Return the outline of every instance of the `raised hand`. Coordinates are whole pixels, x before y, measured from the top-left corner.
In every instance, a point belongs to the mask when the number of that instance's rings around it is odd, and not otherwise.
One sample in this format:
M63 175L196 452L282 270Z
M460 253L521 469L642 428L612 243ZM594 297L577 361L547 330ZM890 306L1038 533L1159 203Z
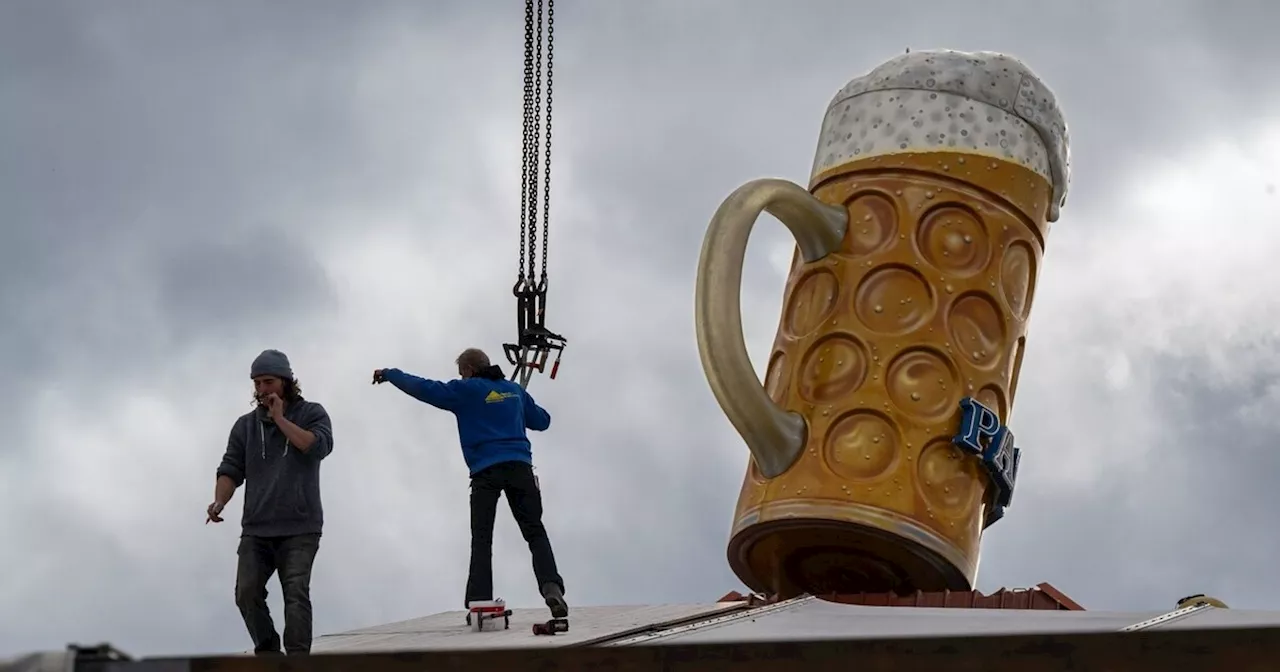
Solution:
M273 419L278 419L282 416L284 409L284 401L277 395L273 393L268 395L265 400L265 404Z

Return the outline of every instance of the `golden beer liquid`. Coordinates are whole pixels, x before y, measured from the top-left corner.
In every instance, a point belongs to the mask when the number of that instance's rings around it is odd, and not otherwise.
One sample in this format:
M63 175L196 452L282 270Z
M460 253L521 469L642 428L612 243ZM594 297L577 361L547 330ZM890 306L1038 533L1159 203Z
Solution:
M979 459L951 444L960 424L962 398L972 396L1007 421L1016 391L1027 323L1048 228L1046 214L1054 196L1051 181L1019 163L977 153L954 151L919 151L849 161L815 175L809 190L822 201L846 206L850 223L840 251L811 264L794 262L785 290L783 311L764 381L768 394L781 408L801 414L808 423L808 442L799 460L780 477L764 480L752 458L743 484L729 547L729 564L751 588L782 594L906 590L970 590L975 579L984 520L993 502L994 488Z

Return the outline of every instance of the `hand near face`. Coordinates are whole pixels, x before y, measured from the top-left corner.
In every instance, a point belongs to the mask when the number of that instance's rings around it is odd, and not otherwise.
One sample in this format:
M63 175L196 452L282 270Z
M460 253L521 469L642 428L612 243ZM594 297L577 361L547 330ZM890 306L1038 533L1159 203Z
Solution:
M282 416L284 408L283 400L277 395L273 393L267 395L265 399L265 404L273 419L278 419Z

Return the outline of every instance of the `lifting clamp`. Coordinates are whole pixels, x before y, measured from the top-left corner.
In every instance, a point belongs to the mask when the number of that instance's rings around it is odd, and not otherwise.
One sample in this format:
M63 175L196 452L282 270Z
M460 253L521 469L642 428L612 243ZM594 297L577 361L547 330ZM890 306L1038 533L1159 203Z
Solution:
M564 633L569 631L569 624L567 618L554 618L544 623L535 623L532 627L532 631L534 635L545 635L552 636L558 633Z
M564 337L545 328L544 323L547 283L545 276L536 285L521 276L513 287L513 294L517 299L518 343L508 343L503 345L504 352L513 367L511 379L526 388L534 372L545 372L547 360L553 350L556 354L549 377L554 380L558 372L561 356L567 341Z

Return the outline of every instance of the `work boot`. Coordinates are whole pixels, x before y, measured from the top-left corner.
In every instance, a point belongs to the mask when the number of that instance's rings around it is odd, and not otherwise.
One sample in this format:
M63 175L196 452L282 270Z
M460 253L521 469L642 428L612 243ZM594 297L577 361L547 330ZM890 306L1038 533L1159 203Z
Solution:
M559 585L553 582L545 583L541 588L541 592L545 599L546 604L550 609L553 618L566 618L568 615L568 606L564 598L562 589Z

